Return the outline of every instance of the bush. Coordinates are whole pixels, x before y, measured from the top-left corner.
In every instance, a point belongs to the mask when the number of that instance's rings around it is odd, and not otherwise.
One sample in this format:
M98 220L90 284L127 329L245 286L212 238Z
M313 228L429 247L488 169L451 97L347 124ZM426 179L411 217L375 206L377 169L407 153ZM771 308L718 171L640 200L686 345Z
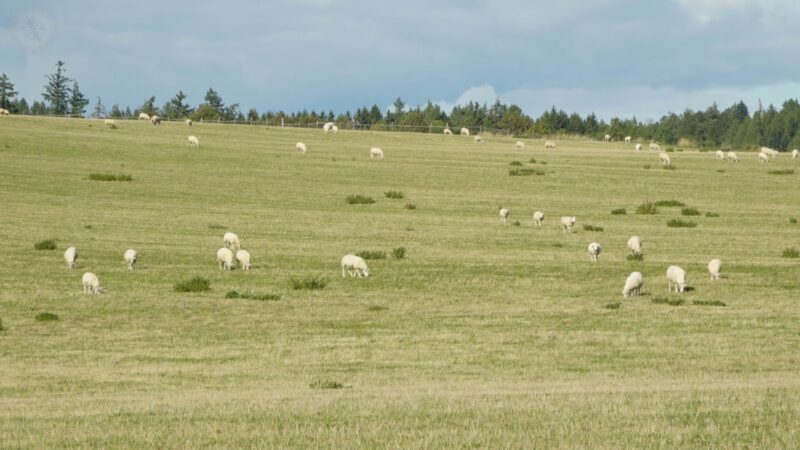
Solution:
M725 307L726 305L724 302L716 300L712 301L704 301L694 300L691 304L698 306L718 306Z
M790 224L796 224L798 223L798 219L794 218L790 218L789 221Z
M665 165L662 167L664 171L665 170L676 170L676 166L669 164L670 165Z
M369 305L367 309L368 311L372 311L372 312L388 310L388 307L380 305Z
M216 224L209 224L208 227L209 230L222 230L226 228L222 225Z
M783 169L781 170L772 170L768 171L768 174L773 175L789 175L794 174L794 170L792 169Z
M508 165L513 166L523 166L523 163L519 161L513 161Z
M710 212L706 212L704 217L715 218L719 217L719 215L718 213Z
M720 173L725 173L725 170L723 169L718 169L717 172Z
M610 303L605 305L604 308L606 309L615 310L620 308L621 304L622 303L616 302L618 303Z
M379 250L375 251L367 250L363 250L355 254L361 257L366 260L371 260L386 259L386 252Z
M328 279L312 276L302 278L291 278L290 283L291 287L295 290L320 290L325 288L328 283Z
M405 197L404 196L403 192L399 191L385 191L384 194L386 198L395 199L402 199Z
M326 380L318 379L309 384L309 387L313 389L340 389L344 388L344 384L330 380Z
M800 250L797 249L793 247L788 248L784 249L782 254L784 258L796 258L800 257Z
M645 202L637 207L636 209L636 213L644 215L645 214L657 214L658 210L656 206L653 202Z
M697 226L697 223L692 221L684 221L680 219L675 218L677 219L672 219L667 222L667 226L669 227L678 228L682 227L689 228L693 228Z
M0 319L0 332L3 331L4 331L4 327L2 321L2 319Z
M56 241L53 239L47 239L49 240L45 240L37 242L34 246L36 250L54 250L57 248L56 245Z
M674 152L674 148L672 147L667 147L665 151L666 152Z
M404 247L397 247L399 248L394 248L391 252L392 257L399 260L404 258L406 254L406 248Z
M405 206L405 208L409 210L413 210L417 209L417 205L414 203L407 203Z
M644 257L642 253L633 253L635 254L630 254L626 256L626 260L631 261L643 261Z
M539 175L537 176L545 175L545 171L536 169L528 168L512 168L514 169L509 169L508 174L510 176L522 176Z
M660 200L655 202L655 206L660 207L682 207L686 206L684 203L676 200Z
M679 306L684 304L684 300L682 299L673 299L662 297L654 297L651 301L655 304L664 304L672 306Z
M535 158L531 158L529 161L529 163L533 164L537 164L535 163L537 162Z
M624 208L619 208L611 210L611 215L626 215L627 213L626 209Z
M604 231L604 228L600 226L596 226L589 224L584 224L583 227L584 231L600 232Z
M651 164L646 164L642 166L644 169L649 169L651 168Z
M517 226L517 227L521 226L521 224L518 220L513 222L512 221L512 226Z
M555 248L563 248L565 244L558 242L554 243L551 245Z
M701 214L700 211L695 208L689 207L685 207L681 209L681 214L685 216L698 216Z
M359 195L350 195L346 197L346 202L349 204L369 204L376 203L374 199L370 197L358 194Z
M277 301L281 299L281 295L266 293L262 294L256 293L241 293L241 294L234 290L226 292L225 299L247 299L261 301Z
M200 277L195 277L191 279L179 282L174 285L174 290L177 292L201 292L210 290L210 281L204 278Z
M38 321L56 321L60 320L58 315L51 313L47 312L43 312L36 315L35 318Z
M100 173L91 173L88 177L89 180L98 181L132 181L133 177L130 175L122 174Z

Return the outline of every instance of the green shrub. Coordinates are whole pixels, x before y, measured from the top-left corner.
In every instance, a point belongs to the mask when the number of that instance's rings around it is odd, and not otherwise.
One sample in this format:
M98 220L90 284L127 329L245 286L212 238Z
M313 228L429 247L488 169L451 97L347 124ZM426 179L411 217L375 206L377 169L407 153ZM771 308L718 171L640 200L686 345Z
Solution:
M687 228L693 228L697 226L697 223L692 221L684 221L681 219L676 218L668 221L667 224L668 227L678 228L682 227Z
M373 250L363 250L355 254L361 257L366 260L371 260L386 259L386 252L379 250L371 251Z
M513 161L508 165L513 166L523 166L523 163L519 161Z
M388 307L380 305L369 305L367 309L368 311L372 311L372 312L388 310Z
M768 171L768 174L773 175L789 175L794 174L794 170L792 169L782 169L780 170L772 170Z
M592 224L584 224L582 228L586 231L597 232L602 232L604 231L604 227L591 225Z
M216 224L209 224L208 227L209 230L222 230L226 228L222 225Z
M642 166L644 170L645 169L649 169L651 168L651 164L646 164Z
M174 285L174 290L177 292L201 292L210 290L210 280L200 277L193 277L192 279L179 282Z
M619 208L611 210L611 215L626 215L627 213L626 209L624 208Z
M358 194L353 194L355 195L350 195L346 197L346 202L349 204L370 204L375 203L374 199L370 197Z
M664 170L676 170L676 166L671 164L667 165L665 165L661 168Z
M681 214L685 216L697 216L701 215L700 211L695 208L689 207L685 207L681 209Z
M517 226L517 227L521 226L521 225L520 221L516 220L517 221L512 222L512 226Z
M535 163L537 162L535 158L531 158L529 161L529 163L533 164L537 164Z
M331 380L327 380L317 379L308 385L313 389L340 389L344 388L344 384Z
M646 202L636 207L636 213L644 215L649 214L657 214L658 210L656 206L653 202Z
M724 302L716 300L712 301L704 301L694 300L691 304L698 306L718 306L725 307L726 305Z
M0 332L3 331L4 331L4 327L2 321L2 319L0 319Z
M655 206L660 207L682 207L686 206L684 203L676 200L660 200L655 202Z
M291 278L290 283L291 287L295 290L320 290L325 288L328 284L328 280L324 278L313 276L309 276L302 278Z
M610 303L605 305L604 308L606 309L615 310L620 308L621 304L622 303L617 302L615 303Z
M56 321L60 320L58 315L51 313L47 312L43 312L36 315L35 318L38 321Z
M89 180L98 181L132 181L133 177L130 175L123 174L101 173L91 173L88 177Z
M725 170L723 169L717 169L717 172L720 173L725 173Z
M404 258L406 254L406 248L404 247L397 247L399 248L394 248L391 252L392 257L395 259L404 259Z
M266 293L240 293L234 290L226 292L225 299L247 299L261 301L277 301L281 299L281 295Z
M405 206L405 208L409 210L413 210L417 209L417 207L416 203L407 203Z
M784 258L796 258L800 257L800 250L797 250L799 249L793 247L789 247L789 248L784 249L782 254Z
M384 194L386 198L395 199L402 199L405 197L404 196L403 192L399 191L385 191Z
M684 304L684 300L682 299L672 299L664 297L654 297L651 301L655 304L664 304L672 306L680 306Z
M57 248L56 245L56 241L53 239L47 239L49 240L45 240L37 242L34 246L36 250L54 250Z
M719 215L718 213L710 212L706 212L704 217L715 218L719 217Z
M789 223L793 224L797 224L798 223L798 219L794 218L790 218L789 221Z
M626 256L626 260L631 261L643 261L644 257L642 253L633 253L635 254L630 254Z
M539 175L537 176L545 175L545 171L537 169L527 168L512 168L514 169L509 169L508 174L510 176L522 176Z
M674 152L674 148L672 147L667 147L665 151L666 152Z

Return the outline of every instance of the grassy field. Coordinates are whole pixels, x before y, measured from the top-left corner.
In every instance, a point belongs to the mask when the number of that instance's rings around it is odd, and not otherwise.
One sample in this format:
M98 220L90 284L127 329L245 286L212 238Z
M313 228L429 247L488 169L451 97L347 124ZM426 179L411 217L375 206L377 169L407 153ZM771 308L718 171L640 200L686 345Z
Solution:
M558 150L545 150L542 141L528 140L526 150L516 150L512 139L488 137L483 145L466 138L433 135L281 129L243 126L123 123L107 130L100 121L10 117L0 118L0 232L4 245L0 284L0 446L32 448L78 447L179 448L217 447L576 448L791 448L800 442L800 259L783 258L784 248L800 248L800 206L799 174L771 175L768 170L800 168L787 154L761 165L754 154L740 154L740 164L715 161L713 153L671 152L674 170L662 170L655 154L618 143L560 141ZM215 257L225 231L235 231L254 258L254 270L219 271ZM372 278L342 278L338 261L343 254L366 250L387 252L387 259L369 261ZM666 267L674 263L686 269L691 293L667 295ZM682 216L680 207L660 207L656 215L635 215L636 206L647 201L676 200L700 211L700 216ZM619 291L633 269L645 274L644 296L625 300ZM209 279L210 292L176 293L173 285L196 276ZM83 295L80 280L84 271L96 272L107 294ZM644 261L627 261L626 240L635 233L644 239ZM713 256L723 259L723 280L711 282L704 267ZM293 289L290 281L320 277L329 283L321 290ZM72 244L80 251L77 270L67 271L61 253ZM140 252L137 270L128 272L121 254L131 246ZM563 234L557 223L561 215L577 215L575 233ZM597 263L591 264L585 247L594 240L604 247ZM373 197L375 204L348 204L344 199L353 193ZM544 175L508 176L510 168L543 170ZM668 228L667 221L678 218L698 224L693 228ZM384 161L369 160L369 147L383 147ZM270 299L224 298L230 290ZM35 243L55 239L56 250L35 250ZM534 210L545 211L544 227L533 227ZM187 134L198 135L200 149L186 147ZM498 207L510 208L508 224L500 224ZM128 175L132 180L103 181L103 174ZM310 147L305 156L293 152L296 140ZM398 246L408 249L403 260L389 255ZM403 191L403 199L386 198L385 191ZM58 320L36 319L43 312L58 315ZM585 223L604 231L584 231ZM654 301L684 300L682 305Z

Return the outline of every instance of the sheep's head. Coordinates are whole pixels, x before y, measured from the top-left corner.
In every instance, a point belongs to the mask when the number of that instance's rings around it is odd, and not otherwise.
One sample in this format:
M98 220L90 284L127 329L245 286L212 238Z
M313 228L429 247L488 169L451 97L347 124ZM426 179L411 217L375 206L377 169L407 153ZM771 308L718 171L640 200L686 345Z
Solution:
M362 272L364 276L365 277L369 277L369 269L365 267Z

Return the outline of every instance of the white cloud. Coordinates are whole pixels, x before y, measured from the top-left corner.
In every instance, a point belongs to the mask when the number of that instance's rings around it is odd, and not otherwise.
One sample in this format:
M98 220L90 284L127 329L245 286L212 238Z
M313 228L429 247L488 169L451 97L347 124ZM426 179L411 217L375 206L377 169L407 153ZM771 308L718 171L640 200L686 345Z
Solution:
M757 19L765 26L791 22L800 17L800 3L795 0L674 0L683 8L698 22L703 25L723 19L730 15L743 14L755 16L750 18Z
M494 87L488 84L482 84L484 85L474 86L469 88L465 91L452 103L444 100L433 102L445 111L450 112L455 105L462 106L470 102L476 102L480 104L492 104L500 97L496 92Z

